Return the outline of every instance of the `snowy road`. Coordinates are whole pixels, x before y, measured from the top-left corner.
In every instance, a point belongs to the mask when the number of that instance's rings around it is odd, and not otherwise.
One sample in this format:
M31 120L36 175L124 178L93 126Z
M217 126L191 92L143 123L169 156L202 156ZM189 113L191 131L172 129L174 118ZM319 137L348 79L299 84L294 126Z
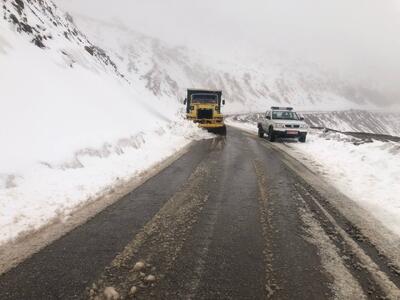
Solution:
M116 292L125 299L199 299L384 299L400 299L400 273L395 265L364 236L359 229L334 206L320 189L317 176L273 145L250 134L230 128L227 137L197 142L189 152L160 173L107 209L4 275L0 276L0 299L71 299L92 298L105 299L104 290L111 296ZM134 265L143 260L144 266Z

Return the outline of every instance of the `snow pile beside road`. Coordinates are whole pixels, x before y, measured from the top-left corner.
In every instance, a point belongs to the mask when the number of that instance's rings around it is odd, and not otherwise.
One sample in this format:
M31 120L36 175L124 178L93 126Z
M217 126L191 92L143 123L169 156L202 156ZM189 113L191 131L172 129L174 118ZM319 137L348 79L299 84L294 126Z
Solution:
M228 117L225 119L225 123L230 126L236 127L245 130L249 132L253 132L257 133L258 129L257 124L259 120L256 114L248 114L246 115L237 115Z
M290 144L302 161L308 164L342 192L366 209L386 226L395 233L400 235L400 143L375 141L365 143L361 141L339 133L318 133L309 134L308 142L304 144L298 143Z
M21 173L14 175L4 175L0 177L0 245L23 234L37 230L48 223L54 221L66 221L76 210L101 196L106 191L129 180L172 155L195 139L209 138L209 134L199 129L193 124L183 120L171 123L149 132L141 132L126 139L122 139L113 144L105 144L99 149L89 148L75 153L73 160L62 164L38 163Z

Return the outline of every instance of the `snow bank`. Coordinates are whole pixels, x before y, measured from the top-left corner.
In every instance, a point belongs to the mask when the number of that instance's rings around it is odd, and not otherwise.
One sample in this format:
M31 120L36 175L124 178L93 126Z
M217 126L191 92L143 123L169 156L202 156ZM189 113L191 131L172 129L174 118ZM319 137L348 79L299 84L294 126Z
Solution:
M298 143L290 144L296 151L300 158L305 159L326 179L335 186L343 193L355 201L369 211L389 229L400 236L400 143L374 141L371 143L366 143L359 145L354 145L354 139L338 133L315 133L309 135L308 142L304 144Z
M35 230L55 219L63 221L83 205L95 200L103 193L104 189L133 178L143 171L172 155L193 140L209 137L207 133L201 131L191 123L184 121L178 123L172 123L150 132L140 133L127 139L120 140L115 144L109 144L100 149L88 149L75 155L74 163L69 166L61 165L50 165L43 163L38 163L18 174L0 177L0 229L0 245L26 232Z
M257 123L258 121L257 115L249 114L251 115L236 115L232 117L226 117L225 121L227 125L239 128L245 130L249 132L257 133L258 131Z

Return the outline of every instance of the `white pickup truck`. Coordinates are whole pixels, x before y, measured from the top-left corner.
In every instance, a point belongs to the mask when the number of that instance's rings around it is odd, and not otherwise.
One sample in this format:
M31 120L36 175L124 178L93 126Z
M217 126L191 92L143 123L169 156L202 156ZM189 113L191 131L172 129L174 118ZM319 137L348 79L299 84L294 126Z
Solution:
M268 135L268 139L272 142L274 142L276 138L297 138L301 142L305 143L309 127L305 122L303 117L298 114L290 107L271 107L271 110L267 111L264 120L258 123L258 133L259 137L263 138L265 133Z

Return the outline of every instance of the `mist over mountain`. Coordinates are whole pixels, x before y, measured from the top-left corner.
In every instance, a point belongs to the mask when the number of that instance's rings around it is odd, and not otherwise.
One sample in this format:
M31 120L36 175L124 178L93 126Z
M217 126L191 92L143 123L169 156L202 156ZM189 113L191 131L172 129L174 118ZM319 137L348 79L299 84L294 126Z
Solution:
M202 38L197 39L199 48L195 42L188 42L186 46L179 46L179 41L172 39L165 41L139 32L119 19L109 21L85 16L73 10L68 14L57 9L51 1L41 3L34 1L28 5L45 14L47 21L12 2L7 1L4 10L4 19L15 26L17 32L25 36L30 36L30 41L39 48L52 50L53 56L72 67L82 67L91 70L103 69L114 74L118 79L135 90L143 90L157 98L182 102L187 87L199 87L223 90L227 101L225 113L252 112L259 112L272 105L293 105L300 110L388 109L394 109L396 102L395 92L391 95L379 83L369 84L362 80L350 80L340 72L314 61L274 50L257 52L257 50L243 54L222 56L212 49L207 51L209 44ZM62 6L65 7L66 0L59 0ZM98 10L98 6L93 6L94 11ZM104 5L99 1L100 8Z
M400 91L396 80L400 77L400 61L397 54L400 50L400 20L399 1L395 0L382 1L370 0L335 1L331 2L311 0L285 0L233 2L225 0L196 2L177 0L159 1L117 0L111 5L106 1L97 1L57 0L62 7L74 13L87 15L102 21L123 23L129 28L147 35L156 37L174 46L185 46L214 58L218 58L229 62L238 60L245 65L257 65L261 61L268 62L278 56L284 65L289 61L294 72L303 72L304 64L314 65L355 89L373 90L365 100L372 101L377 105L389 109L394 105L400 105Z
M380 90L368 87L341 79L339 75L329 70L321 68L318 64L292 58L288 58L276 53L270 53L265 57L258 57L249 61L244 57L234 59L230 57L222 58L186 47L175 46L170 43L136 32L119 21L107 22L92 18L76 15L75 21L91 40L107 53L118 68L135 86L143 85L156 96L173 98L181 102L184 97L185 89L189 87L200 87L214 89L223 89L228 103L224 111L231 113L251 111L262 111L272 105L293 105L302 110L332 110L358 108L375 109L377 101L386 102L386 97Z

